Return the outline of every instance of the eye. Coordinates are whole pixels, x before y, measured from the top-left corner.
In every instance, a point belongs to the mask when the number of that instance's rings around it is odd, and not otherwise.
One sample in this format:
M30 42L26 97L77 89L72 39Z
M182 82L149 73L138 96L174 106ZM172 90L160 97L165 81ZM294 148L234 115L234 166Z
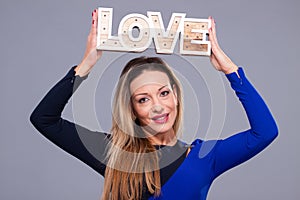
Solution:
M161 96L163 96L163 97L168 95L170 92L171 91L166 91L168 90L161 92Z
M149 99L144 97L144 98L139 99L138 102L140 103L144 103L148 101Z

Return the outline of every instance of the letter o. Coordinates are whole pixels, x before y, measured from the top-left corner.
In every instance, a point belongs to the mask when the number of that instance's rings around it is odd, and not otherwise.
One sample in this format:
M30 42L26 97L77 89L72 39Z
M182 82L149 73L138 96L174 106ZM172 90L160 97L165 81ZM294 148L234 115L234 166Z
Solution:
M145 15L133 13L133 14L126 15L121 21L119 25L118 34L118 36L120 40L120 42L127 51L130 51L141 52L147 49L150 45L152 41L152 35L151 28L149 20ZM132 31L136 26L139 30L139 37L133 37Z

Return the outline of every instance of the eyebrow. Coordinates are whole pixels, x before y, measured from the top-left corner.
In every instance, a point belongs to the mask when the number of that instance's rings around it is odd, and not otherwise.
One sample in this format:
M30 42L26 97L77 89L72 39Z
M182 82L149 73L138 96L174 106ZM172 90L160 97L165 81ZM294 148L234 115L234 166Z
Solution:
M133 97L140 95L148 95L148 93L140 93L133 95ZM158 89L158 91L162 90L162 89L167 86L169 85L166 85L162 86L162 87Z

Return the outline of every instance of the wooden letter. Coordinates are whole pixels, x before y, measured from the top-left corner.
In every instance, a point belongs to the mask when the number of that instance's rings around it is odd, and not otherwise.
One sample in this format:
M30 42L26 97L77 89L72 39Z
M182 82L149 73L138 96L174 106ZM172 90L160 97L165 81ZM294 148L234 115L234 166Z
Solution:
M209 56L211 53L211 45L209 41L207 39L208 30L211 26L211 21L208 19L202 19L186 18L184 22L182 34L180 40L180 54L193 55L204 55Z
M144 15L135 13L127 15L120 22L118 29L118 36L112 36L112 26L113 8L106 8L98 7L97 49L100 50L123 51L130 52L141 52L146 50L151 44L153 37L156 50L157 53L170 54L174 53L174 49L180 34L180 54L191 55L204 55L209 56L211 53L211 44L207 38L208 30L211 26L211 20L207 19L185 18L186 14L184 13L173 13L166 30L165 31L163 20L160 12L147 12L148 17ZM135 30L138 34L132 34Z
M186 14L184 13L173 13L167 29L167 31L165 31L165 27L160 12L147 12L148 17L151 19L151 24L154 40L156 51L158 53L170 54L174 52L174 49L179 36L180 31L181 31L184 19Z
M130 14L124 17L121 21L119 25L118 33L120 40L121 43L127 51L141 52L147 49L150 45L152 41L152 34L149 20L145 15L139 14L133 13L135 14ZM139 35L138 37L134 37L132 32L135 28L138 31Z
M118 32L118 36L111 36L113 9L111 8L104 8L98 7L98 26L97 45L97 49L102 50L125 51L129 51L140 52L146 50L150 45L152 41L152 34L150 28L150 24L149 20L146 16L139 14L130 14L124 17L121 21L119 25ZM132 33L133 29L137 29L139 33L139 37L134 37Z
M97 33L98 31L97 38L97 49L102 50L108 50L123 51L125 50L121 44L118 37L114 36L111 35L112 25L112 21L113 9L111 8L103 8L99 7L98 10L98 28Z

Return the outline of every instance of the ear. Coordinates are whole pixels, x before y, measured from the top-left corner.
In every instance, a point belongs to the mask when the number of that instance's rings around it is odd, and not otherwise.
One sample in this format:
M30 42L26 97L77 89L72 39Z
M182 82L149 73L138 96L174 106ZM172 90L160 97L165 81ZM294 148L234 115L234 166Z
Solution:
M137 117L136 116L134 112L132 112L131 115L132 120L135 121Z

